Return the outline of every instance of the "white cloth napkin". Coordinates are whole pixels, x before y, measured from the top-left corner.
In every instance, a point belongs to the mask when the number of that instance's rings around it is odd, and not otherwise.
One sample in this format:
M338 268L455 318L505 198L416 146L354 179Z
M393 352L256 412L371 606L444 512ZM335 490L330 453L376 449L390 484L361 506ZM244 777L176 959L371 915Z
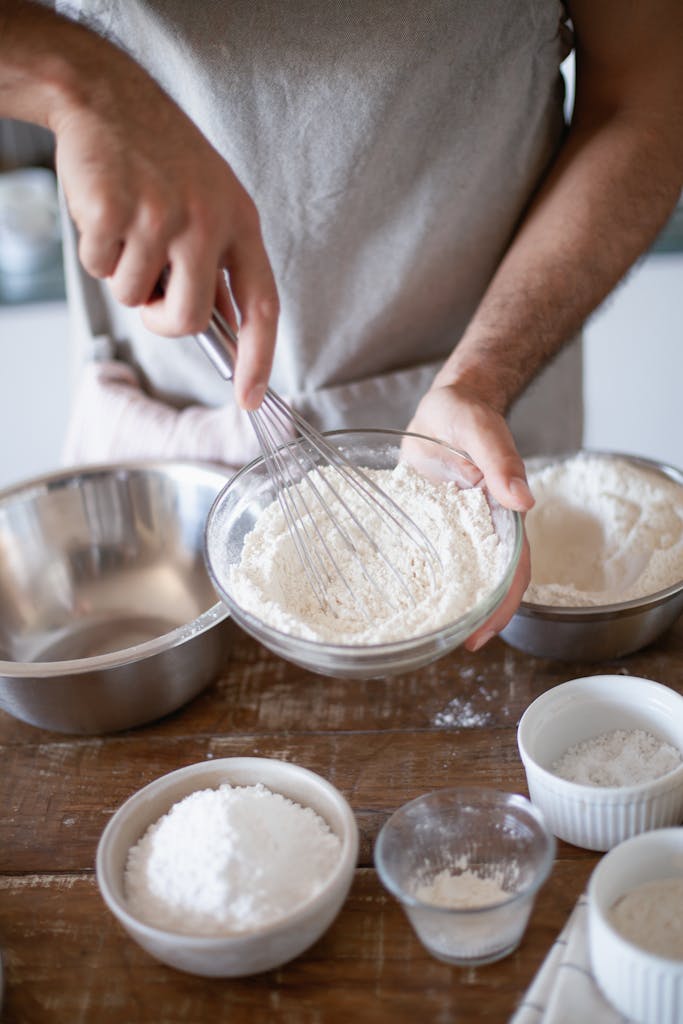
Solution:
M628 1024L628 1020L609 1004L598 988L590 965L587 928L588 910L586 894L580 897L564 927L552 946L509 1024L576 1024L581 1021L587 1024Z

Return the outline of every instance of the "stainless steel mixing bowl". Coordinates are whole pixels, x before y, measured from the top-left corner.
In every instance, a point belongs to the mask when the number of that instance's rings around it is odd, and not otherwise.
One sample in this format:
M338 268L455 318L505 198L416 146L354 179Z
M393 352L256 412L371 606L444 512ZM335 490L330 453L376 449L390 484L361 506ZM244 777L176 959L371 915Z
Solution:
M203 562L203 533L208 509L230 474L215 466L175 461L92 467L70 470L27 481L0 493L0 707L15 717L41 727L69 733L94 733L121 730L163 716L190 700L216 677L225 658L228 611L217 599Z
M638 599L618 603L580 607L552 606L523 602L500 636L510 645L534 656L556 659L569 662L610 660L631 654L656 640L673 624L683 611L683 580L679 580L665 589ZM683 472L664 463L624 453L591 450L590 455L605 459L617 458L683 486ZM527 471L532 471L564 459L572 458L576 452L554 457L539 456L526 460ZM531 553L532 563L534 555L532 543Z

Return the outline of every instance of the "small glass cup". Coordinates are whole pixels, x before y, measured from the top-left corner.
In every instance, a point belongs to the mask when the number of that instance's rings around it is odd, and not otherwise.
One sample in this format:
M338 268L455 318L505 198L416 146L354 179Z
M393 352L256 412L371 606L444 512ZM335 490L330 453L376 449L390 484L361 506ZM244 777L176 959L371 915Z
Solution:
M398 809L381 828L375 847L375 864L382 884L399 900L418 937L429 953L441 961L462 966L474 966L496 961L512 953L522 939L537 893L551 871L555 852L555 840L538 811L525 797L476 787L443 789L421 796Z

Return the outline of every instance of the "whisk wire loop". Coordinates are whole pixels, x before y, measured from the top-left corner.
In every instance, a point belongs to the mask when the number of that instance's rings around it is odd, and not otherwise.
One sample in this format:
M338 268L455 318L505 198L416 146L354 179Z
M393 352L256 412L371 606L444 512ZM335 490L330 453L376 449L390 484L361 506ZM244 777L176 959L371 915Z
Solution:
M332 578L328 564L332 567L343 583L351 599L355 602L356 597L346 577L342 572L329 545L321 531L316 518L306 499L305 494L298 485L302 475L297 471L296 478L292 473L287 456L293 457L289 448L297 442L282 443L282 438L273 437L267 414L273 410L265 408L268 396L258 413L250 413L250 417L262 450L266 467L288 527L289 534L320 606L328 607L326 582L330 583ZM363 602L361 608L366 618L370 618L367 608ZM317 490L309 477L308 484L317 496ZM329 560L327 565L321 554L321 548ZM296 459L297 468L302 465Z
M429 538L396 502L361 469L349 460L340 449L329 443L323 435L293 409L275 392L268 388L267 397L271 398L284 415L297 429L301 438L307 441L328 465L334 465L344 479L348 481L356 494L361 496L374 513L380 507L384 516L412 541L419 544L428 556L427 564L436 583L436 572L443 568L439 554ZM383 556L377 543L328 479L323 476L325 482L340 503L349 513L371 548ZM311 470L320 471L320 464L310 459Z
M287 519L298 538L300 533L309 542L296 547L300 555L303 547L303 560L306 566L319 581L323 575L332 583L331 564L337 578L341 580L347 593L369 623L372 618L367 603L351 586L346 575L341 569L331 547L320 528L315 510L321 511L354 559L367 582L394 611L398 606L388 597L368 570L355 543L338 516L334 513L317 483L323 483L331 490L352 521L371 543L372 539L364 529L356 514L321 471L321 466L312 457L307 445L298 439L283 443L284 433L278 436L264 430L262 421L258 426L267 436L267 443L274 446L269 464L275 476L276 488L282 509L284 501L294 507L296 513ZM272 393L266 394L258 416L268 421L273 418L286 425L280 402L271 403ZM303 479L315 502L314 509L309 506L304 489L298 486ZM334 614L335 610L328 600L324 590L321 607L328 607Z
M268 388L260 408L249 413L249 419L262 452L264 462L296 552L312 591L322 609L337 612L329 603L327 593L334 574L341 581L351 601L366 619L371 620L371 609L342 569L319 523L321 514L341 541L365 580L383 603L395 611L400 605L388 591L386 572L377 573L380 564L411 602L417 602L411 580L389 558L382 545L382 540L390 530L411 542L419 556L419 572L428 569L433 589L443 568L438 552L427 535L383 489L298 413L273 388ZM223 316L214 309L208 329L195 336L204 352L225 379L232 379L236 354L237 336ZM371 511L380 528L376 534L364 524L358 511L342 492L342 483Z

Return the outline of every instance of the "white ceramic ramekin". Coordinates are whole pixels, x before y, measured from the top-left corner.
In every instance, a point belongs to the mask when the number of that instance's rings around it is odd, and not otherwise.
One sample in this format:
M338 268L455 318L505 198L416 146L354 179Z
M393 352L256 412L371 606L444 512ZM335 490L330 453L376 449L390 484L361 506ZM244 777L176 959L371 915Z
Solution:
M635 785L604 787L579 784L559 777L550 770L552 766L571 746L611 731L641 729L651 733L683 752L683 697L667 686L644 678L615 675L597 675L568 681L545 692L528 707L520 721L517 734L518 747L525 769L531 801L540 809L554 834L569 843L592 850L605 851L634 835L653 829L679 824L683 818L683 764L660 778Z
M608 919L609 910L619 898L639 884L661 878L683 877L683 828L668 828L633 837L610 851L600 862L591 877L588 889L588 933L591 962L596 981L606 997L622 1014L638 1024L680 1024L683 1019L683 961L664 958L645 951L622 937Z

